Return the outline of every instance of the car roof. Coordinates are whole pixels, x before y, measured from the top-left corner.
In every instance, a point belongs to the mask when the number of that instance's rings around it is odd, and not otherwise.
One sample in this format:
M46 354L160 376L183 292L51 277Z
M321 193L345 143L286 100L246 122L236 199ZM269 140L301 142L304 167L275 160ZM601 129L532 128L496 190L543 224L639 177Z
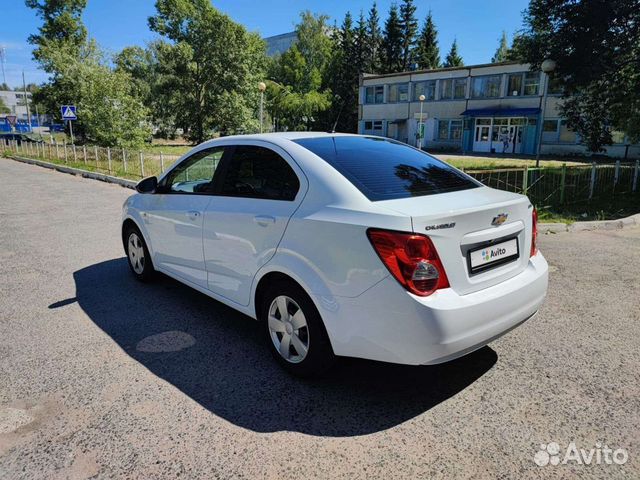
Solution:
M352 135L354 134L331 132L309 131L291 131L289 132L275 132L256 134L250 134L221 137L226 139L261 140L267 140L280 139L295 140L303 138L325 137L344 136Z
M290 132L277 132L257 134L252 134L236 135L220 137L206 141L196 147L197 149L218 145L227 145L236 141L263 141L278 145L283 146L292 141L307 138L322 138L342 136L352 136L356 134L328 132L308 131L292 131Z

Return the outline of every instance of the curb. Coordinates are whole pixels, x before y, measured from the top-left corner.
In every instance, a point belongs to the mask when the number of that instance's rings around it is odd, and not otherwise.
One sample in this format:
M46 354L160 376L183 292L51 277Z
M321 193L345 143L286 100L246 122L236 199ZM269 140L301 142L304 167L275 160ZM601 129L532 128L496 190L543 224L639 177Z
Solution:
M608 230L615 230L636 225L640 225L640 214L635 214L625 218L616 220L594 221L575 222L575 223L569 225L562 223L540 223L539 226L540 233L578 232L581 231Z
M105 174L66 166L39 160L18 156L12 156L7 158L24 163L35 165L65 173L105 182L119 185L126 188L134 189L137 183L136 181L124 179Z

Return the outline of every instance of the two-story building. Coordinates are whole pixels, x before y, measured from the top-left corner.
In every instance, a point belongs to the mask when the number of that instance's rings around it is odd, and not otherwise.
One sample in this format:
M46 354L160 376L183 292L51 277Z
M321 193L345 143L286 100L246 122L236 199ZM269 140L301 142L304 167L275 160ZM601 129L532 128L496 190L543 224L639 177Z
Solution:
M578 135L567 127L566 122L560 115L559 107L561 92L552 80L547 82L544 73L529 71L529 65L512 62L499 63L378 75L363 74L360 81L358 133L384 136L415 145L421 141L424 149L431 150L452 150L466 152L485 152L519 154L535 154L540 147L541 154L581 154L587 152ZM636 157L640 155L640 145L628 145L623 135L614 132L614 145L607 147L607 155ZM543 85L547 86L546 104L543 105ZM542 141L539 147L539 131L542 125ZM419 127L422 131L422 139L418 134ZM544 122L540 118L544 110Z

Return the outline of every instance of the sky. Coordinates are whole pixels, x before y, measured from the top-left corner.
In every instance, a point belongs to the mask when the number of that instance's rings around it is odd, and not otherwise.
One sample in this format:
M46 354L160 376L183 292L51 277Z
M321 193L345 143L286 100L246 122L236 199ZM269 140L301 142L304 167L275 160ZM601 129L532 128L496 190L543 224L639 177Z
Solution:
M455 37L465 64L469 65L489 62L496 49L502 30L506 31L510 41L514 33L522 26L521 14L528 4L528 0L455 0L415 0L420 27L431 8L438 31L441 56L445 56ZM373 0L265 0L258 2L247 0L213 0L214 6L251 30L259 32L264 37L292 31L301 11L306 10L329 15L332 23L336 21L339 25L348 9L357 18L361 9L367 14ZM107 52L116 53L126 46L142 45L158 36L148 29L147 18L154 13L154 0L89 0L83 15L83 20L90 34ZM47 79L46 74L39 70L31 58L32 47L26 42L29 34L36 32L41 23L33 11L26 7L23 0L3 0L0 9L0 44L5 50L5 71L7 84L14 87L22 84L22 72L24 71L27 83L41 83ZM393 0L378 0L378 9L383 22Z

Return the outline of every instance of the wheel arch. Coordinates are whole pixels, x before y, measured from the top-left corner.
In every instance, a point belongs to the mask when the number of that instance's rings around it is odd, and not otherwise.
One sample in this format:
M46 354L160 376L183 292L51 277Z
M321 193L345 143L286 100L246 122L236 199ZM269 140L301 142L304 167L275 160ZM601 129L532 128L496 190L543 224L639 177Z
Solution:
M278 282L290 282L295 284L301 288L311 297L303 285L291 276L282 272L277 270L273 270L266 273L260 278L256 286L254 297L254 302L255 318L260 321L262 320L260 317L260 310L266 293L269 286Z
M153 263L153 256L154 254L152 245L148 237L146 230L140 226L140 225L132 216L128 216L122 221L121 232L121 238L123 243L123 247L126 254L126 242L125 233L127 229L131 227L135 227L142 235L151 256L151 260Z

